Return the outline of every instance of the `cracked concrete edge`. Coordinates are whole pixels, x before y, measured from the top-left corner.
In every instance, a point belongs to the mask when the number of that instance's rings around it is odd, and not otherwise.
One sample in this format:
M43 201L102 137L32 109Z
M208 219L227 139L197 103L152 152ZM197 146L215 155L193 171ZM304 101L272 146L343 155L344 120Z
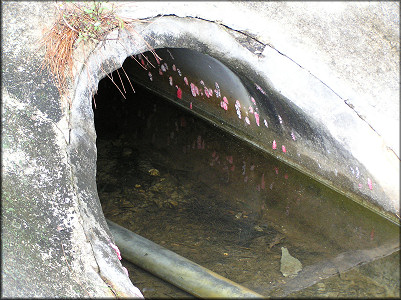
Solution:
M190 21L178 17L174 25L168 24L167 20L174 17L158 17L152 25L147 25L144 31L145 35L153 33L157 36L170 35L177 39L181 36L194 36L205 45L200 49L195 49L213 56L232 68L238 73L243 72L244 77L249 68L259 73L266 80L266 85L276 90L283 95L324 126L328 127L331 134L351 153L363 164L365 165L378 183L386 188L386 192L390 198L389 203L380 203L395 213L399 212L399 160L393 153L388 151L383 141L367 124L357 117L341 99L307 71L301 68L270 48L266 48L269 53L262 57L246 52L230 37L210 28L206 30L199 24L200 20L194 20ZM211 39L208 32L213 32L215 36ZM345 118L346 124L338 121ZM327 108L315 109L323 106ZM168 26L169 32L165 31Z
M317 79L313 76L306 76L307 71L294 65L283 57L275 55L274 51L267 49L264 59L266 63L259 69L273 82L276 89L288 99L293 102L305 112L320 123L328 128L329 132L357 159L361 162L376 179L383 186L389 191L396 208L399 201L399 158L391 151L389 151L383 139L365 122L355 115L353 111L335 94Z
M261 41L256 37L248 32L238 29L233 28L225 24L220 21L215 21L210 19L206 19L201 17L194 17L190 16L186 17L181 17L175 14L171 14L167 15L164 15L164 17L169 17L186 18L190 19L191 18L213 23L222 26L230 31L234 31L251 39L260 45L265 49L259 53L259 51L254 53L260 55L258 56L263 56L267 46L271 48L271 49L276 51L276 52L292 62L299 67L304 70L308 72L308 73L319 81L336 95L340 99L349 106L352 111L372 129L376 134L380 136L379 132L377 132L373 126L366 120L366 117L361 115L350 102L348 98L346 99L342 98L339 92L337 92L316 75L310 70L304 67L299 63L284 53L281 52L269 43L265 43ZM396 151L389 146L386 147L390 150L399 158L399 156ZM152 16L148 18L143 19L145 20L151 20L157 17L156 16Z
M342 128L337 130L336 117L329 116L332 132L348 151L353 154L367 166L371 173L378 175L377 182L385 187L391 200L380 203L385 209L396 213L399 209L398 202L398 171L393 169L399 159L383 151L383 141L361 120L357 118L340 97L309 72L271 48L265 55L257 55L245 51L239 43L235 42L235 38L226 31L221 30L215 22L207 22L215 29L204 27L205 21L194 18L185 18L169 16L148 19L149 23L135 28L143 37L155 35L147 40L154 48L176 46L175 42L187 35L196 37L199 41L199 45L191 44L186 46L213 56L229 66L235 67L238 74L251 66L265 78L271 79L266 84L277 90L304 110L307 114L311 114L317 120L326 126L325 116L322 117L318 111L311 110L310 99L311 95L319 100L320 98L325 99L328 113L341 116L345 114L346 118L350 123L349 127L355 126L354 133L349 136L344 136L345 132ZM135 45L128 45L124 51L119 54L118 62L107 70L110 72L120 67L124 58L131 54L149 50L145 46L139 51ZM303 78L303 81L296 78L281 78L276 72L282 73L283 66L294 76ZM99 60L110 60L109 53L113 53L114 49L110 46L110 51L99 55ZM100 77L96 74L89 84L93 85ZM97 88L93 86L86 93L85 98ZM90 66L91 71L100 72L99 67ZM305 86L312 87L313 92L305 92ZM216 36L211 40L208 32L213 32ZM285 85L295 85L300 88L289 88ZM171 37L173 41L166 41L165 36ZM315 103L311 107L317 107L323 104ZM378 159L372 161L371 157L377 155ZM379 194L375 201L380 201ZM129 52L127 48L136 49ZM88 108L82 107L80 112ZM226 49L229 44L231 49Z
M269 47L274 50L279 54L285 57L292 62L302 69L306 70L310 75L314 77L318 80L324 85L328 88L341 99L344 101L347 101L341 97L337 92L322 80L317 77L312 71L307 69L307 68L302 66L301 64L290 57L283 52L281 52L271 44L267 42L263 42L253 35L251 34L247 31L239 29L226 25L220 21L215 21L210 19L206 19L201 17L196 17L188 16L184 18L192 18L201 20L213 23L224 27L230 31L234 31L251 39L257 43L263 46L264 50L259 53L260 52L255 52L255 54L258 54L263 55L263 53L265 49L265 47ZM174 14L170 14L167 16L173 16L179 18L183 18L178 15ZM149 18L146 19L153 19L157 16L153 16Z
M161 1L156 6L145 3L137 4L121 4L119 13L123 16L142 18L160 17L170 15L206 20L246 34L283 54L320 80L337 94L384 139L386 145L399 157L399 117L393 113L399 110L398 97L399 91L398 80L393 80L399 72L398 60L392 60L391 55L387 57L378 57L382 47L376 48L368 42L358 44L358 39L363 39L365 35L377 43L382 38L380 30L399 47L398 25L394 25L397 19L398 8L391 3L271 3L239 2L218 3L208 2L192 3L186 2L168 3ZM363 63L365 55L379 65L381 69L386 69L384 77L372 71L376 65L367 66ZM386 106L373 108L372 103L379 101L384 94L377 90L386 89ZM349 36L355 36L348 45L344 44ZM370 23L377 27L373 33L370 29ZM375 84L363 84L365 79ZM351 73L346 70L350 68L356 70ZM347 56L355 60L350 61ZM381 119L377 120L379 114ZM389 76L393 79L389 81ZM393 117L389 118L390 113Z

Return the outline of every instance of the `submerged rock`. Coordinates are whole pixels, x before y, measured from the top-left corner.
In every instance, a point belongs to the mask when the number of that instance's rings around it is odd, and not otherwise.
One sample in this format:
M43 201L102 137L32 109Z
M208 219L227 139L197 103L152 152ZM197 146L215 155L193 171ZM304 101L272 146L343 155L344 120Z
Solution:
M302 265L300 261L290 255L288 250L284 247L281 247L282 251L281 264L280 270L283 275L283 276L288 277L296 276L302 269Z
M156 169L152 168L153 169L148 170L148 173L152 176L160 176L160 172Z

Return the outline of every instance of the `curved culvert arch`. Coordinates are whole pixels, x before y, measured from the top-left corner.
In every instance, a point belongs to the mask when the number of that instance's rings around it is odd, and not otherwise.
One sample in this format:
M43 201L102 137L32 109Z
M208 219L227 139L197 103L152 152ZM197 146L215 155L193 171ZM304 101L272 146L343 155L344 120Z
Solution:
M249 51L252 45L237 41L229 32L214 23L192 19L184 19L173 17L162 17L150 24L139 24L134 28L140 35L134 36L124 31L111 33L106 41L100 43L87 59L81 71L76 77L70 117L70 136L69 153L74 172L75 182L85 229L90 240L103 277L111 282L116 282L119 276L125 276L122 270L119 274L109 274L107 264L102 264L107 255L110 232L103 215L96 188L96 136L92 106L92 99L100 80L110 73L120 68L128 57L138 55L149 50L149 45L155 49L166 48L179 48L192 50L216 60L235 74L243 85L243 93L248 94L248 99L240 99L242 112L244 119L247 110L249 121L254 125L246 127L241 118L242 127L238 125L239 118L235 114L225 121L221 117L225 110L220 109L220 117L210 120L218 125L227 124L222 127L270 154L334 189L348 196L357 202L398 224L397 214L399 210L397 185L394 181L393 163L377 144L377 138L364 122L347 110L348 106L332 91L306 71L267 46L261 56ZM374 154L380 154L372 167L370 156L359 155L358 151L350 151L355 143L362 143ZM154 91L173 101L190 96L188 91L177 97L177 89L167 92L153 87ZM270 121L271 127L262 132L262 119ZM235 111L235 98L227 100L231 112ZM260 109L259 126L255 125L255 108ZM144 85L149 87L149 78L146 69ZM198 111L198 115L211 119L204 114L208 109ZM250 115L248 104L253 105L253 116ZM315 109L318 99L323 108ZM169 88L169 82L166 76L164 86ZM355 128L346 135L345 128ZM377 171L374 177L370 170L374 167ZM332 114L322 116L324 110ZM131 68L140 68L136 62ZM355 140L360 134L364 137L363 141L359 138ZM313 99L312 104L307 104L308 99ZM288 89L280 88L288 83ZM272 141L278 143L275 150ZM229 84L224 90L230 90ZM170 59L166 55L165 62ZM283 152L282 145L287 148Z
M213 23L194 19L185 19L173 17L162 17L149 24L137 24L135 29L139 35L116 31L110 34L110 39L101 43L89 57L76 80L70 122L70 152L76 172L78 190L81 197L95 215L102 215L97 195L95 178L96 162L95 132L91 104L92 97L101 78L122 66L127 57L134 56L149 50L148 42L154 49L167 48L179 48L192 50L204 54L217 64L221 64L236 74L243 86L243 95L237 95L246 99L235 99L236 95L232 93L227 98L231 113L235 110L236 100L241 102L242 119L231 116L227 119L221 114L213 118L207 115L208 107L197 111L199 115L220 126L297 169L397 223L398 203L398 191L393 190L397 185L393 183L392 163L376 143L377 138L362 121L346 110L346 106L337 95L306 71L267 46L261 56L250 51L259 45L255 42L250 43L237 40L225 29ZM353 144L362 140L354 138L364 136L363 144L373 153L383 154L375 160L375 175L370 171L372 167L371 156L368 155L368 161L356 151L351 151ZM177 90L169 90L167 75L163 87L154 85L149 87L172 101L177 101ZM149 70L143 70L136 62L127 68L135 77L141 70L146 72L135 78L145 85L151 85L148 75ZM164 62L172 68L173 59L165 54ZM255 125L256 109L260 109L259 124ZM286 90L282 89L284 76L288 76ZM156 75L160 66L152 57L155 68ZM246 128L245 113L251 123ZM329 115L321 116L323 111L329 109ZM321 108L316 109L316 101L320 101ZM266 119L270 125L269 129L263 124ZM187 98L192 96L184 92L182 97ZM101 220L102 228L107 229L103 219ZM184 61L189 57L181 53ZM230 90L230 86L226 84L224 90ZM304 105L309 98L312 104ZM381 169L376 168L379 161ZM344 132L348 128L355 128Z

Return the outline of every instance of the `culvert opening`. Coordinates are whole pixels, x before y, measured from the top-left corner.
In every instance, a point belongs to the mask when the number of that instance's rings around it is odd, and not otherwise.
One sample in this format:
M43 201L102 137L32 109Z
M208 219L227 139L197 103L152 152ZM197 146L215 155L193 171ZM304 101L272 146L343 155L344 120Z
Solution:
M221 275L263 295L281 296L286 295L301 296L329 294L352 295L351 281L333 280L333 275L346 272L352 267L390 254L379 247L398 237L397 227L339 194L329 189L243 141L247 137L229 133L236 129L221 123L223 130L216 125L219 116L230 109L234 118L242 122L235 126L247 126L248 121L257 123L256 107L250 114L251 101L246 103L248 114L238 108L235 101L231 102L236 92L245 94L248 90L235 78L210 62L205 65L202 54L183 49L157 49L157 53L165 60L158 63L149 52L135 56L136 61L128 58L121 69L110 74L118 88L107 77L100 81L94 107L95 125L97 136L97 177L98 193L106 218ZM127 261L122 261L130 272L131 279L143 292L145 297L160 296L181 297L187 294L150 276ZM373 295L379 291L373 288L367 270L361 268L356 271L366 292L357 296ZM183 61L190 61L191 70L165 61L179 54ZM330 281L330 288L323 289L315 283L325 278ZM280 119L268 120L270 128L280 127ZM267 103L264 109L278 115ZM124 70L129 75L134 92L124 74ZM279 114L281 119L287 118L284 108ZM285 248L301 265L285 254ZM133 76L142 70L138 63L143 65L141 77ZM298 132L308 133L308 128L299 128ZM209 78L217 73L219 81ZM202 100L190 99L187 94L197 97ZM214 105L213 110L207 106L208 101ZM267 119L259 118L260 126ZM157 87L149 84L160 81ZM342 255L348 259L338 259ZM172 103L171 94L176 101Z

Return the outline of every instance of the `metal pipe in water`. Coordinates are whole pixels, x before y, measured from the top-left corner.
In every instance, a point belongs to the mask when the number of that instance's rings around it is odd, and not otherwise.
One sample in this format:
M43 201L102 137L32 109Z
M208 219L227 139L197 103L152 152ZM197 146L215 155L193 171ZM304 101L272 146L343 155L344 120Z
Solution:
M166 281L167 281L193 295L202 298L208 298L212 297L217 298L265 298L265 297L215 273L179 255L144 238L109 220L107 220L108 225L121 252L122 256L126 259Z

